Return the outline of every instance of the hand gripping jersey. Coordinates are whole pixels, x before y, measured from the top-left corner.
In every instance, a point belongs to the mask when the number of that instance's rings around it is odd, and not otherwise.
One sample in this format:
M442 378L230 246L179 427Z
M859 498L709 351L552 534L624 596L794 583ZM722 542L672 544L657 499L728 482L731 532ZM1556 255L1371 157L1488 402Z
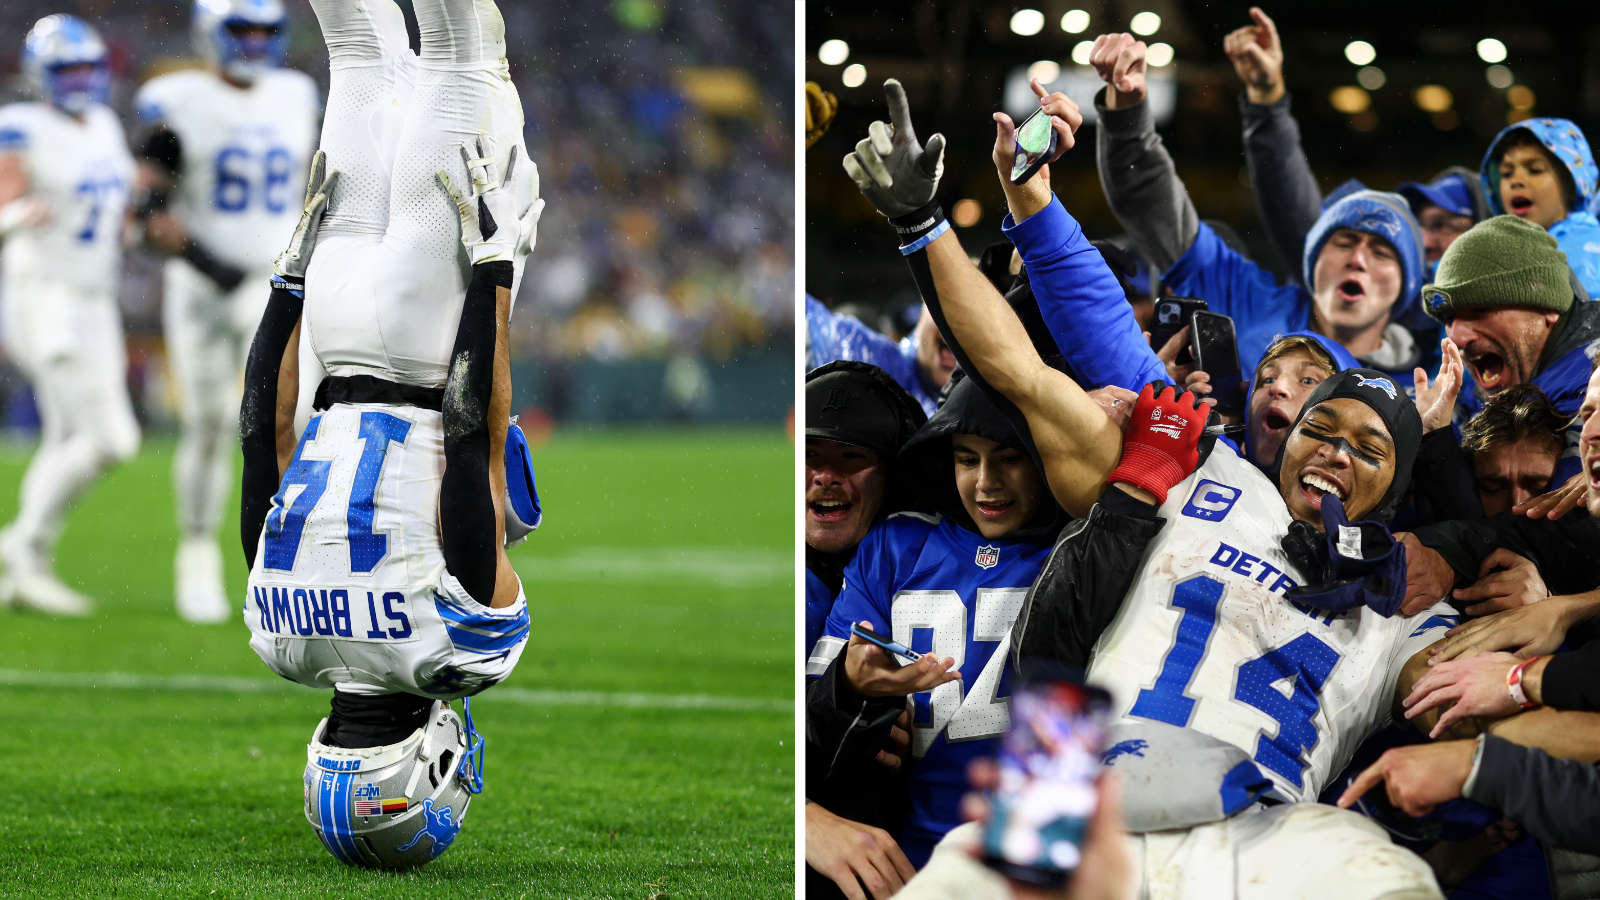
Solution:
M163 124L179 137L183 165L172 200L190 234L221 260L248 271L263 271L287 242L299 218L310 155L314 151L320 107L316 85L308 75L293 69L266 69L250 88L236 88L207 71L185 70L154 77L139 90L136 101L140 122L147 126Z
M1192 729L1245 750L1288 801L1314 800L1330 777L1342 770L1364 738L1390 721L1396 683L1405 662L1456 623L1455 610L1443 602L1416 616L1385 618L1366 608L1335 615L1298 607L1282 596L1300 581L1279 546L1292 520L1275 486L1254 466L1231 452L1213 452L1197 471L1171 490L1159 513L1167 523L1147 547L1140 574L1112 624L1095 645L1087 680L1112 691L1119 722L1155 721Z
M478 604L446 570L440 542L437 508L444 461L440 413L411 406L380 404L337 404L309 421L267 516L242 610L256 651L274 672L307 686L370 694L404 691L446 700L476 693L504 679L516 665L529 634L529 618L522 594L511 607L491 609Z
M835 602L807 674L820 674L848 641L851 623L866 621L917 652L955 658L962 679L913 696L913 766L910 784L912 810L902 831L901 844L913 864L921 864L942 835L960 823L959 798L969 790L965 766L974 758L993 755L997 738L1009 728L1009 668L1007 661L1011 626L1051 549L1050 545L986 539L935 514L903 513L894 515L868 533L846 571L844 588Z
M29 286L41 279L97 296L113 297L121 272L121 228L135 169L120 122L112 111L100 103L90 105L81 122L45 103L16 103L0 108L0 153L15 153L22 157L32 194L48 203L51 218L40 226L20 230L4 242L3 257L7 297L25 303Z

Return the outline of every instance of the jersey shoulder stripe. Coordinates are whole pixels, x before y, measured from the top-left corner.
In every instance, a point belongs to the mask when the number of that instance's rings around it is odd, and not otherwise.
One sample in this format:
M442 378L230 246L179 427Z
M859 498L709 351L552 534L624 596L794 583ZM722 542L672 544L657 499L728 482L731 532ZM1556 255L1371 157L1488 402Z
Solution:
M148 126L167 119L182 101L203 85L202 79L209 77L207 73L193 68L171 72L154 77L139 88L134 103L138 120L141 125Z

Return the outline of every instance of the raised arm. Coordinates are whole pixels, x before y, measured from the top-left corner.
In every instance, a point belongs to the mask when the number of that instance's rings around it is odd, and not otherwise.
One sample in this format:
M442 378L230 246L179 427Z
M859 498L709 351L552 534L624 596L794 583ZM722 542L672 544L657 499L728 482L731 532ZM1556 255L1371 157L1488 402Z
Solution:
M1089 60L1109 86L1096 97L1097 124L1096 135L1098 171L1109 205L1142 254L1160 272L1167 272L1188 250L1198 234L1199 218L1171 159L1155 129L1150 106L1145 101L1145 43L1128 34L1110 34L1097 37Z
M1301 281L1301 259L1305 236L1321 213L1321 191L1304 152L1298 125L1292 114L1282 75L1284 52L1274 22L1260 9L1253 6L1250 11L1254 24L1237 29L1226 37L1224 48L1247 91L1240 99L1245 155L1259 211L1269 238L1294 281Z

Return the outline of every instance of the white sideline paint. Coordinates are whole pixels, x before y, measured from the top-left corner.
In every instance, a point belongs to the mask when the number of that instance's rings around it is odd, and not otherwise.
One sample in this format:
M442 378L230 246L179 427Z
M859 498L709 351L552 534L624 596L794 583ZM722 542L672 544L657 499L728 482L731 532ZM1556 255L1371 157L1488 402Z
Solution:
M197 675L154 675L123 673L65 673L0 669L0 686L63 688L157 690L166 691L213 691L231 693L267 693L314 690L289 681ZM590 706L660 709L698 709L727 711L793 713L793 701L699 695L665 695L661 694L542 690L513 687L495 687L474 699L504 700L529 705Z
M792 584L794 576L794 552L754 548L710 547L608 548L591 546L576 548L561 556L549 557L513 555L513 565L524 582L659 584L664 581L702 583L731 588Z

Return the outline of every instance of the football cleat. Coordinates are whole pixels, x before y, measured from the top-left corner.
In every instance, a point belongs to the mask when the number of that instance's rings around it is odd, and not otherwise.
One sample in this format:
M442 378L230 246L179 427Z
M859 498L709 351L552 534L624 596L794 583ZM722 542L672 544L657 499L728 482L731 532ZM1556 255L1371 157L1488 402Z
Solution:
M288 19L282 0L197 0L193 9L192 34L195 48L207 62L241 84L252 85L264 69L281 66L286 52Z
M93 601L60 581L45 558L8 528L0 533L0 562L6 571L0 578L0 604L24 606L47 614L79 617L91 615L94 608Z
M223 560L220 548L215 538L190 537L182 539L175 559L177 607L180 617L189 622L200 624L216 624L229 620L233 613L227 600L223 577Z
M523 542L542 523L542 511L537 491L530 449L525 436L514 417L508 429L504 456L506 473L507 498L504 507L505 547L512 548Z
M403 741L385 747L346 749L322 744L328 720L319 722L308 748L308 763L304 773L306 817L333 857L347 864L371 868L402 869L425 865L448 849L458 834L472 797L481 792L484 739L474 731L469 698L462 700L464 723L445 702L436 701L426 724Z
M56 14L40 19L26 35L21 62L22 71L35 90L56 107L71 115L80 116L94 103L105 103L109 96L111 75L107 48L95 30L79 18L64 14Z

